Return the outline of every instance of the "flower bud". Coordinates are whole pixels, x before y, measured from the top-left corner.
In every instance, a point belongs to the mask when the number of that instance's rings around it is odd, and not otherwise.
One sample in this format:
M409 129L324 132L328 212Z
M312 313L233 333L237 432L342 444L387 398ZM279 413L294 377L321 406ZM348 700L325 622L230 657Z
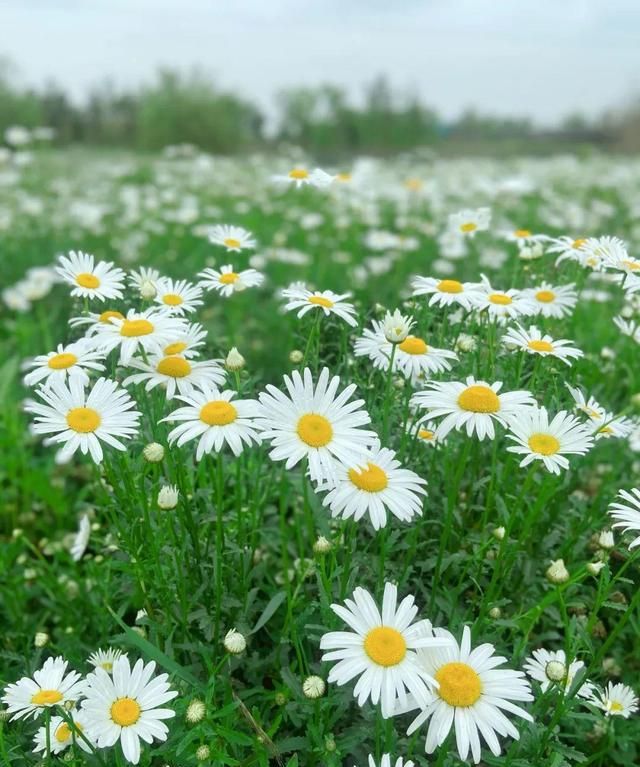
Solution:
M313 675L306 678L303 683L303 692L306 697L312 699L316 699L322 697L326 690L326 685L323 679L318 676Z
M41 648L45 647L48 643L50 638L46 632L36 632L34 639L34 646L37 648Z
M493 619L496 620L500 618L502 614L501 608L496 606L496 607L491 608L489 612L489 616Z
M386 340L393 344L400 344L406 339L414 322L411 317L402 315L397 308L393 313L387 311L383 321L383 330Z
M561 661L555 660L550 660L545 667L545 673L548 679L553 682L560 682L566 679L567 673L566 666Z
M195 698L189 702L185 716L187 721L192 724L198 723L204 718L206 711L206 705L199 699Z
M606 550L611 550L614 546L614 538L612 530L602 530L598 537L598 545L602 548Z
M245 365L245 359L238 351L237 347L232 347L225 360L225 365L226 369L232 372L236 372L242 370Z
M142 299L147 300L153 300L157 294L157 290L155 284L150 280L144 280L140 285L139 291Z
M331 542L323 536L319 536L313 546L314 553L319 554L323 554L327 553L331 550L332 546Z
M246 648L246 640L244 636L234 628L229 630L225 636L223 643L226 650L231 654L237 655L242 653Z
M151 463L158 463L163 460L165 452L164 448L161 444L153 442L146 445L143 449L143 456L145 460Z
M595 576L599 575L600 571L605 567L605 563L600 561L598 562L591 562L587 564L586 569L591 575Z
M505 535L506 532L504 527L503 526L499 526L492 531L492 534L495 539L500 541L504 539Z
M165 485L160 489L157 500L157 504L161 510L172 510L178 505L179 492L176 485Z
M206 761L210 756L211 751L209 745L204 744L199 746L196 752L195 756L198 761Z
M552 561L545 574L547 579L552 583L557 584L565 583L570 579L570 575L562 558L558 560Z
M302 351L296 349L291 351L289 355L289 361L293 364L299 364L304 359L304 355Z

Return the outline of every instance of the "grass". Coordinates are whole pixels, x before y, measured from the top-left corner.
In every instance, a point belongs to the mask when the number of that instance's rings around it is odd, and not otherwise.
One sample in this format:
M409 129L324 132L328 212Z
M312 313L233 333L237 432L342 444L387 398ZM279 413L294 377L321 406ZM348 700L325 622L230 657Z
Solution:
M58 253L77 248L128 268L151 265L169 276L193 280L205 265L231 263L245 269L251 255L226 255L203 236L206 225L227 221L251 229L260 243L257 267L267 275L264 286L225 298L209 292L197 317L209 333L204 359L224 357L236 345L247 364L228 384L250 399L296 368L289 355L298 349L315 375L325 365L346 384L355 382L376 430L405 466L429 481L423 515L406 525L394 518L377 534L368 521L332 520L301 465L289 470L269 459L266 444L234 457L228 449L195 462L193 444L167 447L168 424L159 419L175 408L158 388L146 395L142 385L129 387L143 414L139 434L122 454L108 449L100 467L78 453L69 464L56 465L53 450L29 432L20 364L75 337L66 320L85 311L60 284L25 311L1 310L4 343L0 376L0 475L2 479L0 683L31 675L49 655L63 655L72 667L86 674L88 654L108 645L159 664L179 692L167 742L143 747L142 765L364 765L368 754L410 757L416 764L460 765L453 736L429 758L424 753L425 726L407 737L411 714L385 720L370 702L359 708L349 683L311 701L301 689L309 674L327 679L330 664L321 662L320 638L344 625L330 609L362 585L380 602L385 581L397 583L400 595L414 594L422 616L460 637L463 625L470 625L474 644L490 641L513 669L541 645L585 662L585 677L600 686L613 679L640 690L638 556L628 551L629 538L617 533L613 551L601 552L596 535L611 524L606 512L619 490L638 486L638 460L625 439L603 439L556 477L537 464L521 469L500 426L496 440L479 441L458 431L433 450L406 433L411 385L353 356L353 340L386 308L400 307L416 319L415 332L437 347L452 349L462 333L477 340L439 380L463 380L468 375L504 383L504 391L527 389L552 413L574 407L565 383L583 388L612 412L638 416L631 399L640 389L637 345L611 321L624 304L621 287L568 261L555 268L552 255L526 262L500 233L509 226L552 235L637 237L632 206L638 162L590 160L434 161L420 165L408 157L355 171L353 191L289 190L275 188L268 177L293 164L293 159L128 156L54 152L38 154L28 166L6 169L2 277L6 297L31 266L50 264ZM555 338L570 338L586 355L569 368L557 360L508 353L499 344L502 329L480 314L455 315L409 296L411 275L444 276L450 266L458 279L477 281L483 271L502 289L576 282L580 300L570 318L534 321ZM534 682L533 723L515 720L521 740L503 739L500 757L483 748L482 765L630 765L639 759L634 718L611 717L552 686L545 694ZM359 330L333 317L284 315L276 291L295 280L354 295ZM476 236L462 260L443 259L437 239L450 212L485 204L493 207L492 231ZM0 725L0 761L12 765L35 764L43 757L29 753L36 723L23 720ZM68 555L69 538L86 512L93 526L87 554L77 563ZM65 752L70 764L119 764L119 747L88 756L76 749ZM223 637L233 626L247 637L247 650L236 657L224 651ZM176 485L181 495L174 511L160 510L155 499L164 484ZM366 237L378 229L405 237L376 253ZM550 561L563 558L571 577L558 585L544 577ZM141 449L152 441L167 446L162 463L145 462ZM205 702L206 716L190 724L184 714L194 697ZM517 177L529 180L531 188L508 192L500 180ZM282 247L302 253L296 264L282 262ZM423 179L424 187L411 193L402 183L409 177ZM118 308L142 305L131 289ZM596 577L586 567L600 557L607 564ZM313 549L320 535L332 544L325 554ZM111 354L107 374L124 379ZM43 649L33 643L38 631L50 635ZM209 748L208 758L197 762L202 745Z

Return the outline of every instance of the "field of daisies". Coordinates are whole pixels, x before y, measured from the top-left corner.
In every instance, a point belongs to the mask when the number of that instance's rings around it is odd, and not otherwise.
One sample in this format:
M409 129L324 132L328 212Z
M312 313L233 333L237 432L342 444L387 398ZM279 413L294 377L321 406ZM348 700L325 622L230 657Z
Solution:
M351 767L632 765L639 763L640 619L640 160L610 157L492 160L409 156L321 168L297 151L225 160L182 145L155 156L22 149L0 153L0 255L2 262L0 601L0 765Z

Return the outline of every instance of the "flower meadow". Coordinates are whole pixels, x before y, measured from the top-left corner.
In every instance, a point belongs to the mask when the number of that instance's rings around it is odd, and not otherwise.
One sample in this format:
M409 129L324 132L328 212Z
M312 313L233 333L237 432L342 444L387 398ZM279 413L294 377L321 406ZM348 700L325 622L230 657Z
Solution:
M0 696L0 762L4 764L301 766L624 765L638 763L640 492L640 161L605 157L495 160L437 158L419 154L321 168L292 148L273 157L219 158L182 145L152 156L21 149L1 155L0 250L2 254L2 456Z

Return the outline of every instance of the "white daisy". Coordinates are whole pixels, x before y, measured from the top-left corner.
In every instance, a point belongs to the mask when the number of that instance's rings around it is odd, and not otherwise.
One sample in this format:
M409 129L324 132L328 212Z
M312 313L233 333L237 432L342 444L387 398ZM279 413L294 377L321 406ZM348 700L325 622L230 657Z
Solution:
M261 407L258 414L258 423L263 432L262 436L271 442L270 458L276 461L285 460L287 471L304 459L308 459L310 475L313 481L335 483L336 477L336 461L348 468L357 468L367 464L366 454L377 438L374 432L359 428L371 422L368 413L363 409L364 399L349 401L356 389L355 384L350 384L337 395L340 379L337 375L329 379L329 370L323 367L316 385L313 381L311 371L305 367L302 377L298 371L284 377L287 395L271 385L258 396Z
M161 356L165 348L177 338L186 332L186 321L182 318L170 316L166 310L150 308L142 312L137 312L131 308L124 319L112 317L108 323L101 323L96 327L95 338L95 347L107 354L116 348L120 346L120 362L124 365L128 365L134 354L141 350L146 354Z
M106 650L98 649L89 656L88 661L94 668L101 668L103 669L111 675L115 661L123 655L121 650L113 648L109 648Z
M448 360L457 360L458 356L455 352L444 349L437 348L427 344L423 338L410 334L403 342L397 345L394 362L394 367L415 382L419 377L450 370L451 366Z
M519 732L503 711L530 721L533 717L513 702L532 702L533 694L523 672L496 668L506 662L506 658L495 655L495 646L485 643L471 650L471 633L469 627L465 625L460 647L450 632L444 629L434 629L435 636L450 639L450 645L440 648L427 648L418 651L418 660L421 668L438 682L438 688L430 693L427 703L408 729L409 736L425 722L430 720L424 749L430 754L443 744L453 725L455 732L458 754L462 760L466 760L470 749L474 763L479 763L481 756L481 736L496 757L502 751L496 734L519 739Z
M196 454L196 460L200 460L205 453L220 452L225 443L229 445L235 456L241 455L245 444L250 447L252 442L258 444L261 440L255 420L259 404L254 400L234 400L235 392L230 390L220 391L213 385L203 384L200 392L194 389L189 395L177 396L187 405L174 411L161 421L166 422L182 422L168 434L169 443L177 442L179 447L194 439L199 438Z
M391 756L388 754L383 754L378 764L373 755L368 755L368 767L392 767ZM404 761L403 757L398 757L393 765L393 767L414 767L414 762L411 760Z
M571 366L570 358L577 359L584 356L582 351L570 345L571 341L563 339L555 340L548 334L544 334L536 327L532 325L527 331L519 324L514 328L510 328L502 338L503 343L508 347L513 347L525 351L529 354L545 357L550 356L556 357L569 366Z
M439 438L437 434L437 426L435 422L423 419L419 422L409 423L407 426L407 433L422 444L428 447L436 447L434 446L446 443L446 438Z
M66 672L68 663L59 655L55 658L48 658L40 669L33 674L33 678L24 677L6 687L2 699L12 720L30 716L34 719L46 708L69 702L74 702L83 695L85 685L80 674L74 671Z
M593 697L592 702L604 711L606 716L620 716L627 718L638 710L639 704L639 699L631 687L621 683L615 683L609 682L603 691L597 691Z
M640 489L634 487L630 492L625 490L620 490L617 496L619 500L611 503L608 508L608 512L615 521L613 528L622 528L625 533L631 531L640 533ZM630 550L640 545L640 534L629 545Z
M482 274L482 280L479 293L474 300L475 307L480 311L486 311L490 317L503 320L508 318L512 319L535 314L537 310L533 304L521 291L514 289L503 291L494 289L486 276Z
M82 711L73 711L68 714L72 719L74 727L80 732L74 733L66 720L60 716L52 716L49 725L49 738L47 742L47 734L46 725L39 728L34 737L34 753L46 751L48 741L51 754L57 754L65 750L75 742L83 751L90 753L95 743L87 734L87 717ZM85 737L91 744L87 743Z
M260 286L264 280L264 276L259 272L254 269L247 269L236 273L231 263L223 266L218 270L211 268L206 268L197 275L202 278L199 285L208 290L215 290L225 297L229 297L235 292L241 292L248 288Z
M252 234L247 230L241 227L230 225L215 225L209 229L208 236L209 240L212 244L224 246L228 252L241 252L242 250L255 248L257 243Z
M542 282L539 286L532 288L523 290L522 295L529 300L536 309L536 313L546 317L561 318L571 315L577 302L577 294L574 288L574 284L570 284L559 286L553 286L546 282Z
M322 636L320 648L327 651L322 657L322 661L338 661L329 672L328 681L343 685L359 676L353 692L361 708L369 698L374 706L381 703L383 717L387 718L393 715L397 702L406 703L408 691L421 704L426 704L430 695L428 685L436 684L432 676L418 665L416 649L446 646L451 640L432 637L431 624L427 619L413 623L418 611L413 596L407 596L397 606L397 586L386 582L381 612L369 592L359 586L353 591L353 600L345 599L345 606L332 603L331 608L353 631L328 632Z
M179 355L166 356L150 358L148 362L133 358L130 363L130 367L143 372L128 376L123 382L124 386L146 382L145 390L150 391L159 385L165 388L167 401L173 399L177 392L181 395L190 395L195 388L202 388L206 385L215 387L224 384L226 379L225 372L217 360L195 361L189 360Z
M588 238L581 249L582 255L581 259L584 264L593 268L595 263L600 267L609 268L626 272L633 271L628 267L632 266L633 262L628 253L627 247L624 241L617 237L607 236L596 238Z
M166 345L162 351L164 356L170 356L179 355L190 359L199 356L200 352L199 348L205 345L207 333L201 325L197 323L182 326L179 333Z
M545 407L532 407L513 415L509 420L509 432L506 436L518 444L508 447L507 451L525 456L519 465L523 467L535 460L541 460L548 471L559 475L561 470L569 468L569 462L565 455L584 455L590 450L594 443L590 430L574 416L562 410L550 421Z
M150 283L155 286L161 278L160 272L156 268L142 266L136 271L129 272L128 277L128 283L139 291L142 285L146 283Z
M69 323L70 327L74 328L86 325L89 326L85 334L89 338L96 333L100 326L110 324L111 319L124 319L124 315L119 311L112 309L108 309L100 313L94 313L90 312L81 316L70 318Z
M287 289L282 291L282 296L288 301L284 307L285 311L292 311L299 310L296 317L300 318L313 309L320 309L326 317L333 313L353 327L358 326L354 305L343 300L350 297L351 293L337 294L329 290L319 291L311 291L304 289Z
M556 265L565 260L569 260L582 263L583 254L582 250L588 238L574 238L567 236L560 236L562 237L552 238L546 249L548 253L558 254L556 261Z
M593 396L586 397L584 393L578 388L570 385L566 383L567 388L574 400L575 404L575 409L586 415L595 422L602 422L606 413L605 409L601 406Z
M454 279L439 279L428 277L415 276L411 281L412 295L416 296L423 295L430 295L429 306L448 306L455 304L468 311L474 307L482 292L480 285L473 283L464 283Z
M425 489L426 481L412 471L402 468L393 451L376 445L372 449L367 458L366 468L360 469L347 469L340 467L337 471L337 483L323 499L323 505L328 506L334 518L350 519L358 521L367 513L375 530L385 527L387 523L387 510L401 521L410 522L413 517L422 514L423 496L427 495Z
M161 278L156 285L157 294L156 292L155 302L167 309L170 313L181 316L187 313L195 312L197 307L203 304L201 299L202 293L201 287L189 283L185 280L178 281L167 278Z
M169 689L168 674L162 674L152 678L156 666L155 661L145 665L140 658L131 670L127 656L121 656L113 662L113 678L103 669L98 667L95 671L87 676L86 699L82 701L82 712L86 715L87 729L95 739L99 748L111 747L119 740L125 760L137 765L140 758L140 738L149 744L155 739L162 741L167 739L168 729L162 720L171 718L176 715L172 709L159 707L176 697L178 693Z
M626 438L633 432L634 424L632 420L621 415L618 415L605 411L600 422L593 419L595 428L594 437L598 440L606 438Z
M519 247L528 246L547 238L544 235L534 234L531 230L522 228L520 229L502 231L502 235L506 240L517 243Z
M95 263L93 255L78 252L70 251L68 257L60 256L59 261L60 265L55 269L65 282L73 286L71 295L90 299L96 298L101 301L107 299L122 298L125 274L121 269L114 267L112 263L100 261Z
M293 167L286 175L273 175L272 180L278 183L291 184L297 188L308 185L320 188L328 187L333 181L334 177L318 168L311 171L301 166Z
M447 226L448 230L468 237L473 237L477 232L488 230L491 218L491 210L486 207L475 209L465 209L453 214L449 215Z
M68 379L77 378L84 386L89 383L89 371L104 371L104 365L99 361L105 358L102 353L96 351L86 340L82 339L76 342L66 345L58 344L57 349L45 355L40 355L27 363L27 367L34 368L23 379L24 385L31 386L42 382L45 387L49 385L54 381L64 381Z
M551 687L558 686L565 695L571 692L576 676L581 675L585 667L582 661L574 660L567 666L565 650L551 651L541 648L533 651L532 656L527 658L522 666L530 677L540 683L542 692L546 692ZM576 692L579 697L586 698L591 698L594 690L594 685L582 678L580 685Z
M73 561L80 561L86 550L89 541L91 530L91 526L88 515L84 514L80 520L78 530L70 547L70 553Z
M90 453L94 462L99 463L103 457L102 442L116 449L124 451L126 447L118 438L129 439L137 433L139 412L133 409L136 404L125 390L120 388L117 382L100 377L90 390L85 390L77 379L71 379L69 383L57 382L46 389L42 387L37 392L46 405L32 400L27 403L24 410L35 414L35 421L32 428L35 433L51 435L47 440L49 444L65 444L59 456L61 461L66 461L79 449L84 454Z
M445 416L438 426L437 431L438 438L443 438L454 428L460 431L464 426L469 437L475 432L481 441L486 435L491 439L495 438L494 421L506 426L509 418L521 411L534 405L535 401L530 393L523 390L499 394L502 382L489 383L475 380L473 376L468 376L465 382L427 382L427 390L413 394L412 404L427 410L427 414L423 417L423 421Z

